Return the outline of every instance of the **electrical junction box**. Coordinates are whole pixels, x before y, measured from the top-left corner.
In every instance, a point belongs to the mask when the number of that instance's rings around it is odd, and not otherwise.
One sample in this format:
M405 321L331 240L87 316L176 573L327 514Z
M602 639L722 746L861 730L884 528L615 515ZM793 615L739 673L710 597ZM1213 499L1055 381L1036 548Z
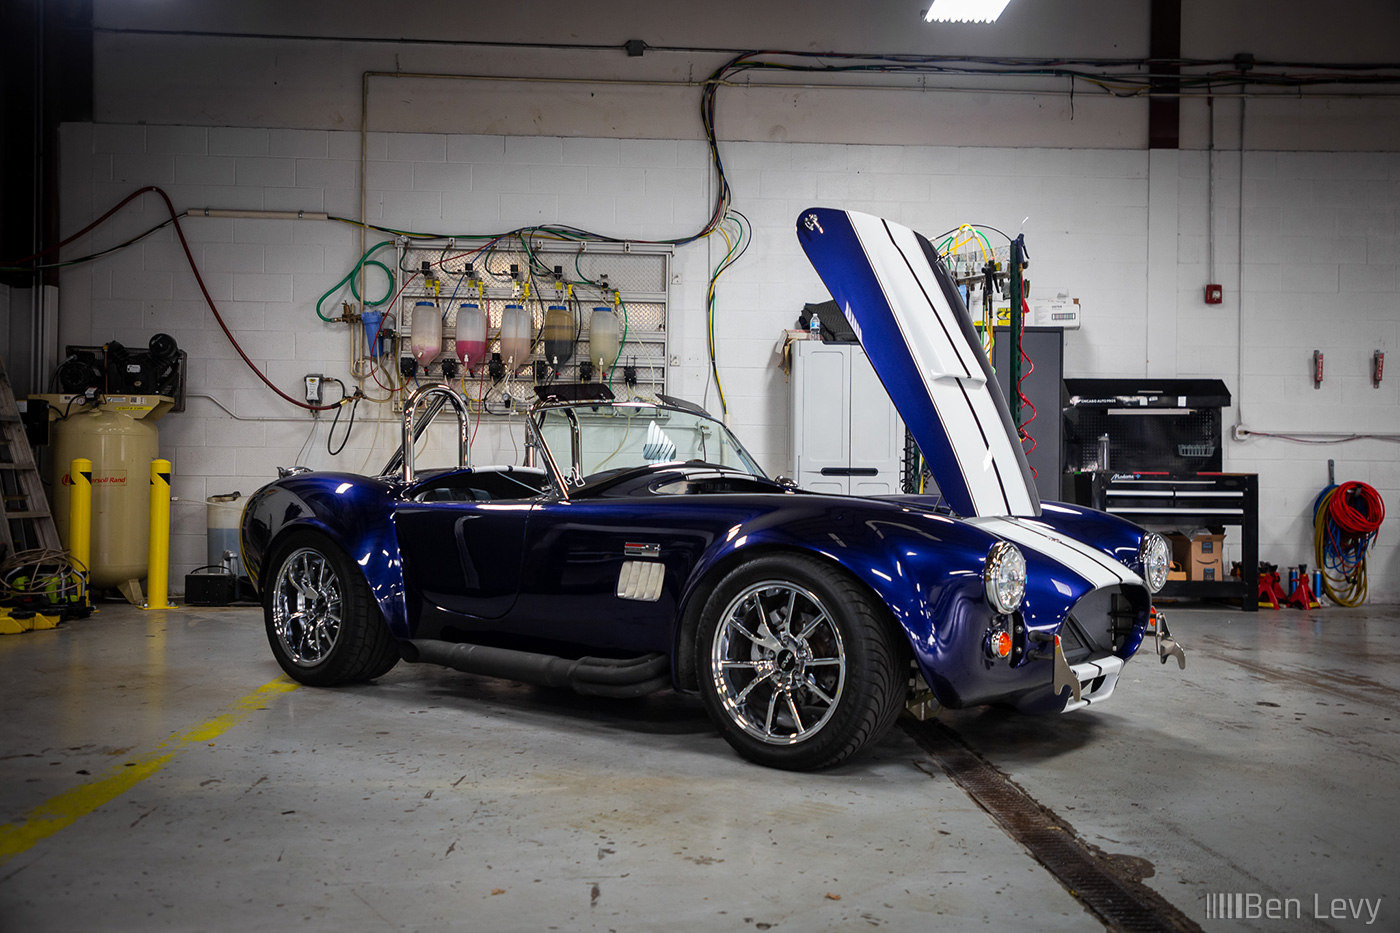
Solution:
M1033 298L1028 300L1029 312L1023 320L1023 326L1034 327L1053 327L1068 330L1078 330L1081 326L1080 306L1078 299L1070 298L1067 292L1060 292L1051 298ZM1010 326L1010 305L1008 300L1002 299L994 305L997 326Z

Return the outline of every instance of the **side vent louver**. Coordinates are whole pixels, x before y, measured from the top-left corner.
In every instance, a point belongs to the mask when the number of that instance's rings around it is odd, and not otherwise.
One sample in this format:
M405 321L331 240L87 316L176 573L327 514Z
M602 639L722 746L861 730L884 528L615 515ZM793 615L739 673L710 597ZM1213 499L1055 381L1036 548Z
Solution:
M664 563L651 561L625 561L622 565L616 590L616 594L619 598L643 601L656 601L661 595L664 578Z

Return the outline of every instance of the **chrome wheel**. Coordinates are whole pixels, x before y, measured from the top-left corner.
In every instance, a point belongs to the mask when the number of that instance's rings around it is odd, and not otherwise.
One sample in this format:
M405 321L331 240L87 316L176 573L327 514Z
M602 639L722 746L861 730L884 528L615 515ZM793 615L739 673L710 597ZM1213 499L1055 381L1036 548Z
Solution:
M819 733L834 714L846 682L846 650L839 627L819 597L806 588L783 580L766 580L746 587L728 603L720 616L710 646L710 675L723 712L748 735L768 745L796 745Z
M343 613L341 583L328 557L319 550L304 547L291 552L281 563L271 594L272 629L290 661L300 667L312 667L324 662L334 647L341 632Z

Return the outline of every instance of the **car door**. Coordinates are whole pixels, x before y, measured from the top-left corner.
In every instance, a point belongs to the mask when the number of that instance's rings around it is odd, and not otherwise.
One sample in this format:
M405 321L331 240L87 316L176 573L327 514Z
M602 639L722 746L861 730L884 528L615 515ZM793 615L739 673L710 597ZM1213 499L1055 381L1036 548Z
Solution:
M522 573L522 598L512 614L512 630L562 644L641 651L669 651L672 626L684 583L705 549L714 539L718 515L702 515L694 500L677 496L659 496L648 498L607 498L548 501L538 505L530 517Z
M443 502L406 503L395 510L394 518L403 564L410 620L418 620L417 637L469 639L474 629L490 630L513 609L520 592L524 542L534 502Z

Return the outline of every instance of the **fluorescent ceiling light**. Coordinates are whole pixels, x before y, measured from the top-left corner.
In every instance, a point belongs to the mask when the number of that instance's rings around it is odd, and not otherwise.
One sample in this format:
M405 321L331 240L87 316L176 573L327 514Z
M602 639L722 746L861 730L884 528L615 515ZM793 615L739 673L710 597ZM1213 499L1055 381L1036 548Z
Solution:
M933 0L925 15L925 22L995 22L1008 4L1010 0Z

